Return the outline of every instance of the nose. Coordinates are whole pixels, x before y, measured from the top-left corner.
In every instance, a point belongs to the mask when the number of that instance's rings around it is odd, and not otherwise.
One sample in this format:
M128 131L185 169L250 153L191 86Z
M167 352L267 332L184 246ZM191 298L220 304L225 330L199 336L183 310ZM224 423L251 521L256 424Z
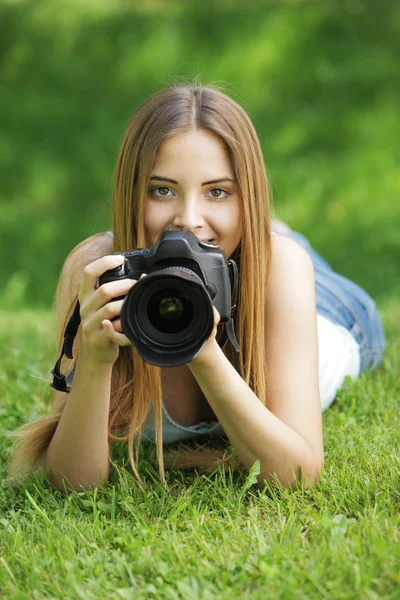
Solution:
M178 204L172 223L173 228L185 228L195 233L204 227L204 219L199 205L195 198Z

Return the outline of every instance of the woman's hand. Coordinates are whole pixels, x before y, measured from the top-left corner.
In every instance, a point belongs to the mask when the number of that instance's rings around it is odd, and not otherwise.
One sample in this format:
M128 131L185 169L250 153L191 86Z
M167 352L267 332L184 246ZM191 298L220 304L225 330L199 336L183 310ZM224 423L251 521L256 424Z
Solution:
M213 304L214 320L214 324L213 329L208 339L203 347L197 356L192 360L188 362L188 366L199 364L205 362L208 358L219 346L216 340L217 331L218 325L220 321L220 314Z
M125 259L123 255L108 255L91 263L84 268L82 284L78 296L80 304L80 309L82 332L82 340L81 355L95 363L112 364L117 360L119 353L119 347L131 345L131 341L122 332L120 319L112 320L119 316L124 299L114 300L114 298L125 296L138 281L128 278L106 283L98 287L98 279L105 272L122 265Z

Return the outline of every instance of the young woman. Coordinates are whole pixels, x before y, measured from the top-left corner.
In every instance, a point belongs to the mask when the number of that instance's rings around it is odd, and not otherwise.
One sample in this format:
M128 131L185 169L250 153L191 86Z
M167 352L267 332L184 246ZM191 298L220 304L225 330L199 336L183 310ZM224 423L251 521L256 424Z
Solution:
M97 234L79 244L65 260L56 294L59 354L66 325L79 299L81 322L73 349L74 360L63 358L60 371L69 373L70 393L53 390L53 412L21 427L13 436L17 439L9 470L10 477L18 477L40 466L47 471L50 482L60 490L90 488L109 478L109 440L127 441L131 468L142 485L137 466L141 438L156 441L160 475L165 486L163 445L199 437L203 442L222 435L235 451L238 466L247 469L260 459L259 487L277 479L287 488L302 477L306 485L315 485L324 463L322 413L332 403L346 376L354 377L381 364L385 343L381 320L372 298L356 284L334 272L302 235L277 221L271 223L268 183L261 148L250 118L237 103L216 88L179 85L155 93L140 106L127 125L116 166L113 196L113 231ZM214 306L214 329L198 355L183 366L163 368L144 362L122 331L119 317L123 300L114 299L126 295L137 282L128 278L99 286L99 276L123 263L123 256L111 254L152 246L165 229L191 230L199 240L216 243L239 267L239 286L234 325L240 353L228 343L220 347L223 329ZM176 466L215 466L215 458L225 456L222 449L208 457L207 450L172 456Z

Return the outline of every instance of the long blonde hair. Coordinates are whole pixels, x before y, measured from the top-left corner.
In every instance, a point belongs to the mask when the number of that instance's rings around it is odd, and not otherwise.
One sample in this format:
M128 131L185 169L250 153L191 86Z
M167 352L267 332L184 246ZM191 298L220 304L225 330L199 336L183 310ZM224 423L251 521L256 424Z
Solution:
M241 351L237 354L228 341L222 351L237 371L263 404L267 405L267 383L265 347L265 308L271 252L270 227L270 192L261 147L252 122L243 108L216 86L204 86L196 84L177 84L153 94L138 108L128 123L122 141L114 173L113 212L114 253L147 246L144 225L144 209L149 180L159 146L165 138L194 129L211 131L222 140L230 158L242 203L243 224L240 244L232 256L240 264L238 297L235 319L235 332ZM231 458L222 450L190 450L183 454L178 451L163 451L162 430L162 389L160 368L143 361L132 346L121 347L112 374L108 437L117 442L127 441L130 464L140 484L144 485L137 469L141 441L151 403L154 411L157 458L161 480L166 487L165 466L179 468L198 467L204 471L212 471L225 455L224 467ZM10 435L16 439L8 471L9 477L17 477L20 472L27 474L39 464L56 429L66 400L61 406L54 406L51 413L24 425ZM58 340L58 353L63 345L63 327ZM80 352L75 353L68 371L74 367ZM234 467L244 469L240 460L236 460ZM77 300L77 295L71 305L70 313ZM116 435L122 431L128 431L125 435Z

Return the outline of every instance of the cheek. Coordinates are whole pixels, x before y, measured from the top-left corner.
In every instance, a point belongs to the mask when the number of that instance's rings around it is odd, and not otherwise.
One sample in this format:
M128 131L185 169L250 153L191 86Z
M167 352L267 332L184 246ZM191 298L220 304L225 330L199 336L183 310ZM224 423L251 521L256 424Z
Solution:
M154 235L153 232L156 227L156 223L154 221L156 213L147 205L144 212L144 225L146 237L146 246L149 247L153 245L153 239Z
M219 214L219 221L221 224L222 228L227 234L231 234L236 233L241 230L241 214L240 207L235 205L226 208L223 213Z
M159 224L163 221L164 217L164 212L160 206L160 205L157 206L150 203L145 207L144 219L145 225L149 230L157 228Z
M153 219L153 212L151 203L147 202L145 205L144 212L144 216L145 224L151 223L151 222Z
M171 214L166 208L159 205L153 205L150 203L145 207L144 216L144 223L147 241L147 247L153 246L157 240L161 231L167 228L170 223L171 218Z

